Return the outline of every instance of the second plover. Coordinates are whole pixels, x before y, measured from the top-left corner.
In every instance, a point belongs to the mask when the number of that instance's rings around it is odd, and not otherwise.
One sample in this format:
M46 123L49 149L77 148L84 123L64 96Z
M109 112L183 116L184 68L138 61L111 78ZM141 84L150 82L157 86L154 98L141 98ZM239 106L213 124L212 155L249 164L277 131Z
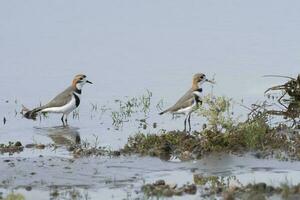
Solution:
M192 82L192 86L175 104L169 108L158 114L160 114L161 115L165 113L180 114L185 114L186 116L184 122L184 132L186 132L186 123L188 120L189 128L189 133L191 130L190 118L193 111L202 103L201 98L202 89L201 86L204 82L207 82L214 83L214 81L207 79L205 74L201 73L198 73L193 76Z

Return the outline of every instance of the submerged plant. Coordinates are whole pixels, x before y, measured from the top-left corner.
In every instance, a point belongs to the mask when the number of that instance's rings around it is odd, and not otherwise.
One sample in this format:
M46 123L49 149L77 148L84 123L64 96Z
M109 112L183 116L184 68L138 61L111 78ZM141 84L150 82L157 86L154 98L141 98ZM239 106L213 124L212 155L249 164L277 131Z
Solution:
M147 92L147 93L143 95L139 98L139 107L141 107L141 111L144 112L145 116L146 115L149 113L151 102L152 94L153 93L148 90L147 91Z
M125 100L121 100L119 99L114 102L118 104L118 110L115 110L111 112L112 123L115 128L118 129L123 126L123 122L128 122L131 117L135 114L142 113L144 114L144 119L147 118L150 110L152 94L148 89L145 95L144 93L142 96L138 97L130 97L132 98L126 97L126 99Z

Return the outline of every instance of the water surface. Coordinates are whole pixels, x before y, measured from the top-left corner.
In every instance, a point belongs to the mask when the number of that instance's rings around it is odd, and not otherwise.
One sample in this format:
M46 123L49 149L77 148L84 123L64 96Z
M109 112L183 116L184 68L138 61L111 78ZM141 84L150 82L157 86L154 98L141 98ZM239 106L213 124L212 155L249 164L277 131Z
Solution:
M238 102L243 98L246 105L265 99L262 94L270 85L282 83L286 80L275 78L261 78L266 74L279 74L293 76L298 74L300 42L300 1L264 1L176 1L89 1L29 0L25 2L17 1L0 1L0 86L1 90L0 105L0 117L8 119L6 123L0 125L0 142L20 141L24 144L35 143L60 143L60 134L70 139L79 135L82 140L92 143L97 139L99 145L112 149L118 149L124 146L128 137L139 131L157 133L161 129L173 130L182 128L182 119L171 120L171 116L157 116L157 109L152 109L148 117L149 126L147 130L139 129L134 118L121 129L117 130L113 129L109 110L104 114L93 112L91 103L116 109L115 99L143 95L148 88L153 94L153 106L163 98L165 107L172 105L190 86L192 74L203 71L209 77L215 77L217 82L212 91L217 95L226 95ZM236 175L242 182L257 181L264 181L278 184L286 178L295 184L299 182L299 163L256 160L252 158L226 157L220 160L218 156L209 157L201 161L184 163L162 161L155 158L128 157L114 158L86 158L68 162L72 157L63 145L55 150L37 150L27 149L19 154L11 156L5 154L0 156L1 160L12 159L16 167L9 167L6 162L0 166L6 173L0 177L1 180L13 180L2 189L5 193L15 188L30 199L38 195L40 199L49 199L50 186L57 185L74 187L95 200L99 194L108 199L130 198L141 195L135 193L144 182L150 182L162 178L178 183L192 182L192 169L196 168L198 172L224 176ZM84 87L78 118L69 117L69 128L62 128L59 115L51 115L46 119L34 121L23 119L19 113L23 104L30 108L46 102L69 85L73 77L76 73L85 73L94 84ZM193 117L193 129L199 130L202 125L201 117ZM236 106L237 114L244 114L248 111ZM32 185L34 189L30 192L21 188L26 185ZM212 88L208 84L204 86L204 92L211 92ZM157 128L150 128L153 122L159 123ZM37 171L36 175L30 175L31 170ZM18 163L17 159L27 159Z

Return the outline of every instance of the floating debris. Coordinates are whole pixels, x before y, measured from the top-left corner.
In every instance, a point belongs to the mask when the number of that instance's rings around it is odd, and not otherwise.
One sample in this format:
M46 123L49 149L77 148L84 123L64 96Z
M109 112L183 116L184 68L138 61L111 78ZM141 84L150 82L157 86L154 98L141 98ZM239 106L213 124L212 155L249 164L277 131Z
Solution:
M50 145L40 144L27 144L26 143L25 148L30 148L41 149L41 150L46 148L47 147L51 147L54 145L48 144Z
M300 73L297 78L290 77L286 76L270 75L264 76L267 77L280 77L289 79L289 81L281 85L274 86L270 88L268 88L265 92L265 94L267 94L271 91L282 91L282 95L277 99L277 101L281 107L282 105L282 110L268 110L267 113L271 115L277 115L282 116L286 119L291 119L293 122L292 127L294 127L297 123L297 118L299 122L300 112ZM290 97L286 99L284 97L287 95Z
M267 77L279 77L286 78L290 79L290 80L282 85L272 86L274 87L269 88L264 92L267 93L270 91L278 90L283 91L283 94L278 100L279 103L282 104L282 100L285 95L287 94L291 97L293 97L296 101L300 101L300 73L296 78L286 76L268 75L264 76Z

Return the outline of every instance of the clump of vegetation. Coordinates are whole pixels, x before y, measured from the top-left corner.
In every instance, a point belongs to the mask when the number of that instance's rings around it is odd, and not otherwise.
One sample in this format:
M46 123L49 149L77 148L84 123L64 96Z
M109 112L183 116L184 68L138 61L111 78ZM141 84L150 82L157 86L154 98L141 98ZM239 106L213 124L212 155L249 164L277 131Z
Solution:
M199 141L194 139L196 138L191 135L186 135L179 131L174 131L172 132L164 133L160 135L150 134L144 135L146 134L140 133L136 134L135 136L129 137L128 142L125 146L120 152L127 153L138 153L144 155L156 156L167 159L173 154L177 152L190 152L194 149L199 145Z
M202 193L202 197L207 197L216 196L221 194L226 191L226 189L230 188L230 184L233 182L234 182L241 186L241 185L235 176L224 177L212 176L205 176L201 174L194 174L193 178L196 185L202 187L202 190L203 188L205 192Z
M177 187L177 184L171 185L173 184L166 184L164 180L159 180L152 184L147 184L143 186L142 185L142 190L146 196L150 197L153 196L160 197L164 197L181 196L185 194L196 194L197 192L197 188L195 184L188 184L184 185L181 187Z
M207 128L212 131L215 132L219 132L223 133L225 132L229 132L234 129L238 119L234 119L234 114L231 108L232 108L232 99L227 98L223 96L219 97L213 96L212 94L208 94L202 98L202 106L199 106L198 110L198 114L206 119L208 127Z
M235 131L242 136L242 142L243 140L245 142L245 146L250 149L258 149L264 146L263 142L266 142L267 135L271 132L270 128L266 122L266 120L264 116L257 116L251 120L241 123L237 126Z
M259 107L255 107L249 115L247 120L243 122L239 122L239 119L234 117L233 106L232 100L225 97L216 97L210 94L203 98L204 106L200 107L197 113L202 116L207 120L208 126L204 133L204 134L208 134L219 141L217 145L221 142L221 146L225 146L233 144L236 146L236 142L240 141L239 146L244 148L251 149L258 149L262 147L268 134L272 132L272 128L268 125L268 116L264 106ZM221 138L217 137L221 134ZM239 141L232 141L237 139Z
M238 199L266 199L270 197L276 197L284 199L299 199L300 197L300 184L292 186L285 183L280 185L279 187L275 187L262 182L261 183L253 184L249 184L245 186L239 186L224 188L224 192L222 193L223 197L225 197L229 196L233 199L237 198Z
M293 197L297 200L300 196L300 184L296 185L289 185L288 183L284 183L277 187L272 186L262 182L258 183L248 184L244 186L234 176L232 177L205 176L201 174L194 174L194 180L195 184L203 188L205 192L202 193L202 197L222 196L223 198L228 200L231 199L265 199L268 197L276 196L280 196L284 199L288 199L289 197Z
M208 185L212 188L225 187L229 187L231 181L233 181L238 182L235 176L231 176L224 178L226 177L212 176L206 176L202 174L194 174L193 177L194 183L197 185L203 186Z
M91 156L120 156L120 151L112 151L108 149L105 147L101 147L99 144L99 140L97 136L95 136L95 141L93 144L89 143L86 141L80 142L82 143L72 145L68 147L68 150L72 153L75 158Z
M77 188L75 187L65 187L51 186L50 191L50 195L51 199L73 199L71 200L91 199L91 198L88 193L88 192L85 191Z
M285 152L294 159L300 159L300 147L296 144L300 144L300 138L299 134L295 134L290 137L285 134L281 134L282 130L277 127L271 127L268 122L268 115L264 106L255 106L255 109L249 115L247 120L240 122L233 117L232 109L232 100L224 97L216 97L208 96L204 98L204 103L207 102L207 105L200 108L199 113L205 117L208 125L204 130L190 134L184 132L176 131L164 132L158 135L152 134L147 134L139 133L134 136L130 137L122 152L127 153L138 153L144 155L157 156L167 158L171 156L176 156L182 160L197 159L212 152L230 152L241 153L247 151L263 151L270 152L274 150Z
M2 199L4 200L25 200L25 197L21 194L16 194L12 192L13 193L8 194L7 196Z
M78 146L74 147L69 147L69 152L70 150L75 158L90 156L104 156L109 154L109 152L106 148L102 147L89 147Z
M296 185L290 185L286 183L282 184L277 187L272 186L262 182L258 183L243 185L234 177L204 176L200 174L194 174L194 184L187 184L177 188L177 184L166 184L164 180L159 180L152 184L147 184L142 186L142 190L146 196L151 197L165 197L180 196L186 194L195 195L199 189L201 192L201 199L210 199L218 197L223 197L221 198L226 200L243 199L265 199L271 197L276 197L286 199L298 199L300 196L300 184Z
M18 142L10 142L7 144L0 144L0 152L1 154L5 153L9 153L9 155L13 155L11 154L22 152L24 148L21 143L22 142L16 141Z

